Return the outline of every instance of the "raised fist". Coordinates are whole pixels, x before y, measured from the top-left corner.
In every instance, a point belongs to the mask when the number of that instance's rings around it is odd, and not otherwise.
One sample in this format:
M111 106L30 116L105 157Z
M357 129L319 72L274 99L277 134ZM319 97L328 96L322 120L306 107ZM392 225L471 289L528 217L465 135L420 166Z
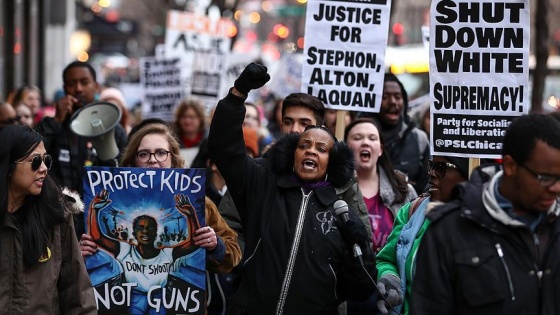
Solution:
M112 202L109 198L109 194L107 190L103 190L96 194L91 203L91 205L94 209L98 211L109 205Z
M244 94L248 94L252 89L257 89L263 86L270 80L270 76L267 72L267 67L253 62L247 66L236 80L234 86L238 91Z

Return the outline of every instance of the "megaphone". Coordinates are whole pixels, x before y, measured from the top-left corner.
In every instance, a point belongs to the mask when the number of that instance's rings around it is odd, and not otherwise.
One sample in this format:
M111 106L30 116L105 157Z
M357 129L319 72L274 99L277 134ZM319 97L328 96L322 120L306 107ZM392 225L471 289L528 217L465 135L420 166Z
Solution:
M70 119L70 130L77 135L91 139L93 145L100 160L108 161L115 158L119 155L119 150L115 140L114 129L121 119L121 112L119 107L109 102L94 102L83 107L74 113Z

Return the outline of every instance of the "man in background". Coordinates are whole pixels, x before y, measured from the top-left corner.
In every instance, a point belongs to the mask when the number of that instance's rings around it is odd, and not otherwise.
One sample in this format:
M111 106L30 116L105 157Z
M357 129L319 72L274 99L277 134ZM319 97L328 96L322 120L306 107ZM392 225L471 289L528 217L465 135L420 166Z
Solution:
M56 109L55 117L44 117L34 128L45 137L45 147L47 151L53 158L53 164L49 173L58 179L61 185L76 191L83 197L83 189L82 184L84 171L82 167L91 165L117 166L120 155L109 161L102 161L97 158L97 154L89 139L74 134L70 128L70 118L81 108L96 101L100 88L96 80L96 72L90 64L84 62L76 61L69 64L63 71L62 77L65 95L55 103ZM126 132L118 123L114 129L115 140L120 152L124 151L127 141ZM82 235L85 231L83 215L77 215L75 224L77 236Z

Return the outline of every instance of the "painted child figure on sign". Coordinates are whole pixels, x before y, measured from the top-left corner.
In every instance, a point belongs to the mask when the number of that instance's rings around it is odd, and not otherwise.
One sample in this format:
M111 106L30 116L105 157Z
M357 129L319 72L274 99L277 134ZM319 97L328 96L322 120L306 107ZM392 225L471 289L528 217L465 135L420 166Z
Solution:
M89 207L88 225L90 233L96 243L111 254L120 262L124 276L123 283L129 284L130 294L130 305L129 314L149 314L154 313L165 314L165 309L159 304L157 308L149 301L156 300L169 300L164 291L169 273L175 269L175 261L194 252L199 247L195 245L194 237L195 231L201 227L195 209L188 196L179 193L174 196L176 208L180 214L169 211L164 215L146 211L133 217L131 229L121 228L120 235L115 235L113 231L128 224L127 219L120 211L108 208L112 201L107 190L102 190L95 195ZM163 225L160 229L156 216L173 223L176 227L170 228L170 223ZM107 213L113 216L114 229L109 229L109 219L106 215ZM104 229L100 227L98 217L103 221ZM132 231L131 235L123 235L126 230ZM115 217L119 217L121 221L117 222ZM166 210L161 208L160 212Z

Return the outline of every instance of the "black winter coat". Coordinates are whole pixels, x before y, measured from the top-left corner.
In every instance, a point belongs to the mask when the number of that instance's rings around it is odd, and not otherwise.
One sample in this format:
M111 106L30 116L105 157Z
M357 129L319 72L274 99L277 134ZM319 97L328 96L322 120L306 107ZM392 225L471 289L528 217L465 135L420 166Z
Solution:
M560 301L558 294L560 287L560 244L559 240L560 222L552 213L541 221L534 233L527 227L507 225L491 216L482 201L482 193L484 185L480 180L475 179L465 185L458 200L435 209L428 214L428 219L432 222L425 234L418 252L416 273L413 288L411 315L447 315L451 314L502 315L547 315L560 314Z
M328 167L330 186L315 189L306 194L292 174L293 159L297 136L292 135L279 141L270 149L268 163L257 163L246 155L242 129L245 112L244 100L231 94L220 101L214 114L208 141L210 154L224 178L242 219L245 232L244 268L240 287L233 305L247 314L337 314L337 306L347 298L359 300L368 297L375 288L370 279L376 276L374 258L368 246L363 246L365 271L352 256L351 247L345 244L336 225L336 218L332 205L338 199L334 188L344 185L351 179L353 172L353 159L350 151L330 155ZM355 213L351 213L351 218L365 229Z

